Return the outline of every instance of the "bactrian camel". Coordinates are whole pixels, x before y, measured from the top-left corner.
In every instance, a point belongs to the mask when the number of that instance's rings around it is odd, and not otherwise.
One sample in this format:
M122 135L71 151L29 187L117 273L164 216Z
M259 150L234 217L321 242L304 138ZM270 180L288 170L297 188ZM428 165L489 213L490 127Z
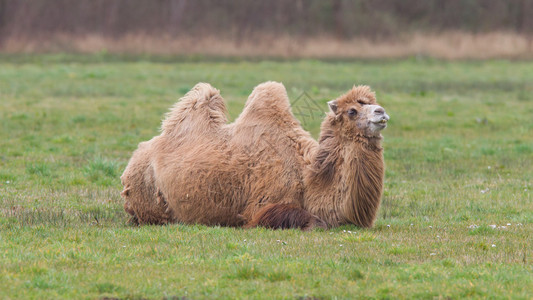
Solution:
M174 106L163 121L160 135L139 144L122 176L124 208L138 224L195 223L210 225L309 229L315 227L332 227L347 223L367 228L373 225L381 200L384 176L384 167L381 130L385 129L389 117L381 106L377 105L374 93L366 86L357 86L335 100L328 102L330 110L322 123L319 141L314 140L293 115L285 88L281 83L268 82L258 85L249 97L241 114L233 123L227 124L225 103L218 90L205 83L199 83Z

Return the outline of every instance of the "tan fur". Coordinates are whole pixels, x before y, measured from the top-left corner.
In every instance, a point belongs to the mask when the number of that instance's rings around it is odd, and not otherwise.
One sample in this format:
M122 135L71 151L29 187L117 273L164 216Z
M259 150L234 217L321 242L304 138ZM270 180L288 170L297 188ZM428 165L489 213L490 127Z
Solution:
M384 168L379 136L367 136L342 113L359 101L375 104L375 97L368 87L356 87L337 100L338 106L337 114L328 114L322 125L321 137L319 144L303 129L292 113L284 85L268 81L256 87L245 104L244 110L234 123L226 124L224 101L217 90L205 83L198 84L173 107L163 122L161 135L139 145L122 176L124 207L140 224L163 224L171 222L198 223L210 225L241 226L247 223L276 228L269 220L302 228L321 226L323 220L330 226L349 223L367 227L372 225L378 208L382 190ZM282 215L297 220L284 222Z

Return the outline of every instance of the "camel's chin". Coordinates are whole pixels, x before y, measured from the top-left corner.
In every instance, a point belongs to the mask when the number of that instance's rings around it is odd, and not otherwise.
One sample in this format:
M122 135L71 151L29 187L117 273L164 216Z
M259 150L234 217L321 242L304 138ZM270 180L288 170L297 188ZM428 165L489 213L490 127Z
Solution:
M382 122L382 121L380 122L371 122L369 128L372 133L377 134L378 134L387 127L387 122Z
M385 122L382 122L378 123L374 123L374 126L382 130L386 128L387 127L387 123Z

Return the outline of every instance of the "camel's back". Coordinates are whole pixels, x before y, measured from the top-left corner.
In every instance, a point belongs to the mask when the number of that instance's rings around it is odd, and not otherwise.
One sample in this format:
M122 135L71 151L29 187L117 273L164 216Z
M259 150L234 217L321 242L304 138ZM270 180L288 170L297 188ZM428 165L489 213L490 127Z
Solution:
M316 148L316 142L302 128L291 112L289 102L283 85L276 83L266 83L257 87L250 97L241 116L232 124L223 125L221 117L212 122L212 117L223 111L224 107L220 105L221 97L216 93L196 101L197 96L185 98L182 103L174 108L165 121L162 134L150 145L150 168L153 168L155 201L164 203L175 221L189 223L217 224L235 226L244 224L258 209L269 203L303 203L303 170L308 163L306 156Z
M303 199L303 170L307 164L305 156L316 143L302 128L291 112L288 97L282 84L270 82L258 86L250 96L241 115L234 123L220 127L216 135L203 135L191 137L188 142L169 147L167 152L159 156L156 171L165 178L160 184L167 192L178 220L185 222L194 222L209 223L215 220L226 225L240 221L240 214L247 220L260 208L269 203L301 203Z

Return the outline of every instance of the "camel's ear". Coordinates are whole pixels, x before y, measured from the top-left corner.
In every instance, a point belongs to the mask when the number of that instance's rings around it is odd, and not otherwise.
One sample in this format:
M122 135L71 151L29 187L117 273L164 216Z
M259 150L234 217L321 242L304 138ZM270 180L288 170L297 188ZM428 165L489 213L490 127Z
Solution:
M335 114L336 114L338 106L337 108L337 101L335 100L333 100L328 102L328 105L331 111Z

